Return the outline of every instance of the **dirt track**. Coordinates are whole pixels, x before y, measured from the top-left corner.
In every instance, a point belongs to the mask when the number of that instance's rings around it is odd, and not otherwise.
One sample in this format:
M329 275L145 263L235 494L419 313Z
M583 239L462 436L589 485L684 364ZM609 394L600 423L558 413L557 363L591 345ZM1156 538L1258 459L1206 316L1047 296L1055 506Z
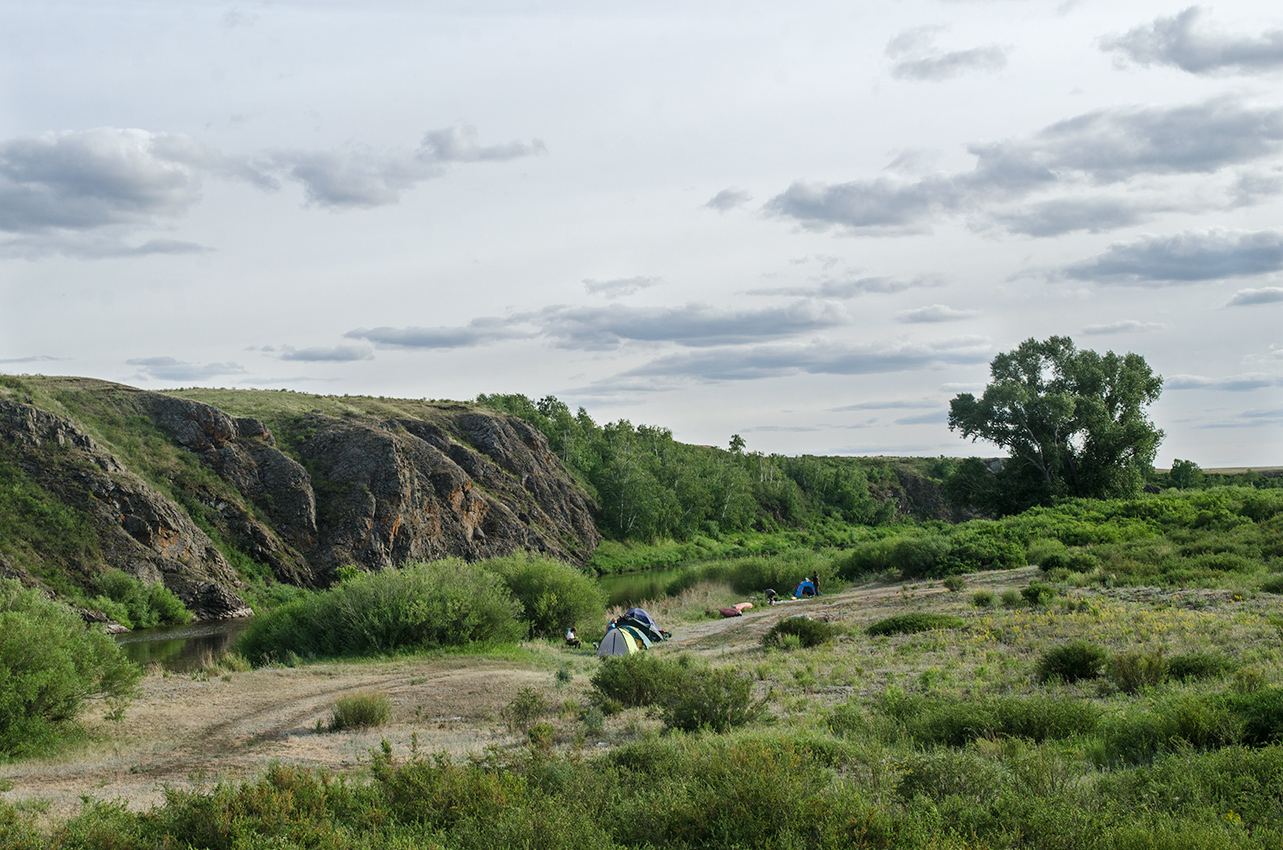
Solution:
M421 751L463 754L516 744L519 739L508 731L499 713L524 686L539 688L552 706L581 693L596 662L590 647L563 656L575 665L575 681L563 691L554 690L551 672L531 664L457 657L428 657L364 663L322 663L295 669L268 669L203 680L184 675L151 675L143 681L141 693L120 724L97 720L92 706L85 722L100 742L56 760L24 762L0 767L0 780L11 787L3 796L11 801L48 801L51 816L78 811L82 795L122 801L139 810L163 801L165 788L193 788L257 775L273 761L345 771L369 761L369 753L386 738L398 752L407 753L414 735ZM660 651L684 650L719 656L750 650L778 619L798 613L848 620L901 596L899 584L867 587L815 599L750 610L744 617L674 625L674 637ZM385 692L395 705L391 724L368 732L318 733L337 697L364 689ZM974 586L1026 580L1031 568L971 579ZM915 597L943 592L942 588L918 587Z

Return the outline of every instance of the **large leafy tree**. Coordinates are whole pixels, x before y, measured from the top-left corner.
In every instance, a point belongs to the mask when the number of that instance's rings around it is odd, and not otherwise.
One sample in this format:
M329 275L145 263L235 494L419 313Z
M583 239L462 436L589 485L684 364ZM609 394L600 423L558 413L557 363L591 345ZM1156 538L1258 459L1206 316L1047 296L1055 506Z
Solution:
M1014 351L998 354L991 363L991 381L980 398L961 393L950 402L949 427L967 437L993 443L1009 451L1011 460L1004 472L1005 489L1021 490L1020 502L1045 502L1057 496L1113 497L1137 493L1152 463L1164 433L1147 418L1146 408L1160 396L1162 381L1139 355L1077 350L1070 338L1054 336L1042 341L1027 339Z

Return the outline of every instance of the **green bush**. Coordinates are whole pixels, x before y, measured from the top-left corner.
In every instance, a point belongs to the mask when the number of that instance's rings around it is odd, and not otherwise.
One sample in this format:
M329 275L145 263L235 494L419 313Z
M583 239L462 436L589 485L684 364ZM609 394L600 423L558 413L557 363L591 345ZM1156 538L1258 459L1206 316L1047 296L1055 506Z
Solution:
M1001 593L1000 600L1004 608L1014 608L1021 605L1024 598L1021 591L1014 588L1008 588Z
M775 624L763 638L762 643L764 647L780 647L782 638L789 636L796 637L798 646L807 648L817 646L826 642L842 632L842 628L830 623L801 616L786 618Z
M1170 678L1181 681L1216 678L1226 675L1235 667L1233 660L1225 656L1199 653L1190 653L1173 656L1167 662L1168 674Z
M1075 641L1067 645L1051 649L1043 653L1039 660L1037 667L1040 680L1045 682L1055 679L1068 683L1099 677L1108 661L1108 654L1103 647L1084 641Z
M959 575L954 575L945 578L942 583L945 588L952 593L957 593L964 589L967 585L966 579Z
M1135 651L1116 654L1111 657L1108 664L1108 673L1111 680L1123 693L1134 694L1143 688L1157 686L1166 680L1168 673L1168 664L1160 648L1156 651Z
M1020 591L1021 596L1028 605L1036 607L1044 607L1050 604L1057 595L1056 589L1050 585L1039 582L1032 582Z
M16 580L0 579L0 755L11 757L32 755L52 748L58 742L60 726L77 718L87 698L102 697L119 713L131 697L142 670L124 658L113 640L102 631L87 628L81 619L65 605L47 600L35 590L24 589Z
M992 607L994 603L994 593L990 590L976 590L971 597L971 602L974 607L981 608L985 608Z
M391 717L391 700L387 695L379 692L361 692L340 697L332 709L328 730L334 732L350 729L366 729L385 725Z
M600 622L604 609L604 595L594 580L579 569L551 558L521 554L483 562L483 566L501 576L512 594L522 605L522 617L528 623L527 632L530 637L556 637L568 627L580 628L586 624Z
M1269 576L1261 582L1260 589L1264 592L1275 594L1283 594L1283 574L1274 574Z
M890 617L873 624L866 629L866 633L871 636L902 634L908 634L939 629L959 628L966 622L961 618L949 615L915 612Z
M176 625L191 622L192 614L175 594L159 582L149 585L117 568L101 573L96 582L101 594L88 601L89 605L98 609L129 629L150 628L160 625Z
M625 707L647 706L665 702L671 694L682 686L689 672L685 657L670 659L647 652L639 652L621 656L605 657L589 682L594 700L600 704L617 703Z
M754 700L753 695L753 681L750 676L734 668L722 667L693 671L686 676L680 688L670 695L663 707L664 724L667 728L688 731L708 730L719 733L747 724L762 715L766 707L766 699Z
M547 701L540 692L529 686L522 688L501 712L510 731L517 732L529 731L534 722L547 713L548 709Z
M234 648L257 665L283 659L291 653L302 658L374 655L400 651L484 642L510 642L519 639L524 629L519 617L520 607L497 574L454 558L377 573L361 573L324 592L313 593L253 619Z
M1087 701L1068 700L1045 697L995 697L964 701L921 696L910 696L892 692L884 695L878 707L881 712L898 723L915 742L928 745L962 746L973 740L1012 737L1037 741L1062 739L1094 732L1100 719L1101 711Z

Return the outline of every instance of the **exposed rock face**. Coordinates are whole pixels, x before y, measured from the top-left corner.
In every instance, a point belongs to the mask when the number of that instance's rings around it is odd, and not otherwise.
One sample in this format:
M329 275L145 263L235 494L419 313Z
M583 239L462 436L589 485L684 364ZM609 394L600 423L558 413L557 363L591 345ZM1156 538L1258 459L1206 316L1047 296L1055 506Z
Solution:
M74 419L0 397L0 445L7 444L31 479L51 494L92 517L105 562L76 579L87 586L95 569L115 566L148 582L162 581L200 617L228 617L249 613L236 591L244 583L221 550L236 556L236 563L293 584L318 587L332 580L338 567L351 564L370 570L393 568L408 561L447 557L482 558L529 550L583 563L600 540L589 504L538 431L516 418L483 413L460 405L441 409L436 420L312 414L288 420L294 458L280 450L270 429L259 419L231 416L208 404L118 385L78 380L78 392L101 393L119 419L150 420L157 438L172 445L168 467L153 458L149 469L128 470L118 455L104 449ZM134 472L160 476L170 498ZM99 418L97 430L111 440L113 422ZM194 515L221 538L217 544L193 519ZM183 473L204 466L209 473Z
M24 471L38 484L63 500L90 513L107 563L150 583L160 581L177 594L199 619L242 616L252 613L233 589L242 583L217 547L177 504L124 469L119 459L102 449L69 419L26 405L0 399L0 434L17 452Z

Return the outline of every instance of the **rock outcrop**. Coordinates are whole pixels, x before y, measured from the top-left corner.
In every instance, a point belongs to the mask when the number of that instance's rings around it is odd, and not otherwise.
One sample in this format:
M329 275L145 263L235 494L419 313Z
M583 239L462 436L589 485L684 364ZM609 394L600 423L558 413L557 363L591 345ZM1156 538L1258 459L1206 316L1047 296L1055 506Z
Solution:
M434 406L425 418L287 413L273 420L290 435L287 453L263 420L230 414L198 401L99 381L41 378L61 412L53 412L14 392L0 398L0 462L18 463L30 481L92 521L103 563L65 566L74 581L89 588L97 571L115 566L147 582L164 582L201 618L239 616L249 612L238 592L251 574L301 586L325 586L347 564L373 571L394 568L408 561L455 557L478 559L527 550L584 563L600 540L588 501L538 431L519 419L458 404ZM76 419L77 411L93 411L87 426Z

